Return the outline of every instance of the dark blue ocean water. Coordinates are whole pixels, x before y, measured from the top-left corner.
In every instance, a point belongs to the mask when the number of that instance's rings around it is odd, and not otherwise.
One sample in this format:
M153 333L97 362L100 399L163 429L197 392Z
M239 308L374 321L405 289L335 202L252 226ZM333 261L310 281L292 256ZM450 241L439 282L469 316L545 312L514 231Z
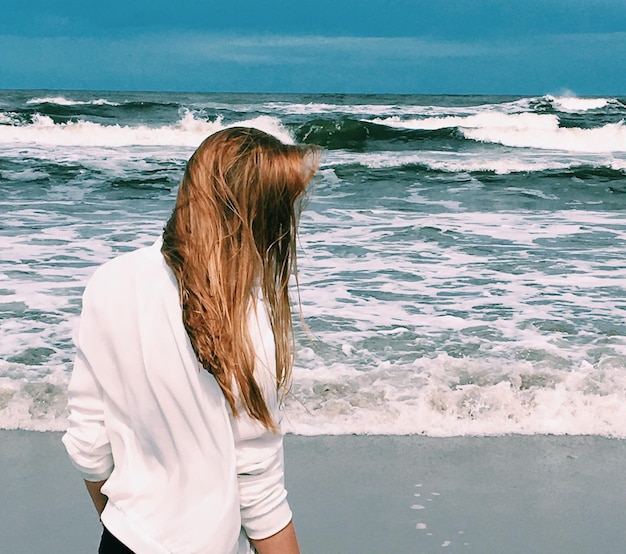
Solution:
M323 164L313 183L301 224L300 293L308 334L298 325L299 349L293 391L287 403L286 428L303 433L424 433L432 435L519 433L587 433L626 437L626 102L624 98L194 94L25 91L0 91L0 393L0 427L51 430L65 426L65 392L73 355L71 337L79 310L81 290L94 267L116 254L154 241L170 212L186 160L205 136L228 125L253 125L287 140L324 146Z

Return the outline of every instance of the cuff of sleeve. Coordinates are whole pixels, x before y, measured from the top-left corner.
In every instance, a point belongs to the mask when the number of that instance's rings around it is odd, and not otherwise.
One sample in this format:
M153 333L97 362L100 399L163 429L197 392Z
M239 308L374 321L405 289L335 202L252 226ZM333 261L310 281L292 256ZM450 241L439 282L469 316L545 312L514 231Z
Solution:
M111 474L114 467L113 458L109 449L105 449L97 455L87 456L82 452L86 449L79 448L80 442L73 437L68 430L62 438L62 442L64 445L72 463L85 480L97 482L107 479Z
M243 521L243 526L249 538L254 540L267 538L277 533L287 526L292 519L292 512L286 498L269 513L255 518L249 518Z
M113 470L113 466L109 467L106 470L87 468L76 463L75 461L71 460L73 465L78 471L81 475L83 479L87 481L94 482L103 481L109 478Z

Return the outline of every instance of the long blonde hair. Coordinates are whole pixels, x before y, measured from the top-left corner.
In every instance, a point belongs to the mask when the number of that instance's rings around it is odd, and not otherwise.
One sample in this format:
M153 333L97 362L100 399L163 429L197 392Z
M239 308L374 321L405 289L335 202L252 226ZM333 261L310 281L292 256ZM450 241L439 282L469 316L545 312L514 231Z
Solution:
M204 368L213 374L234 414L238 416L237 395L246 412L269 429L276 429L259 386L254 378L254 353L247 327L252 291L258 286L263 294L276 344L277 390L289 385L293 361L293 342L292 319L288 290L289 277L295 270L295 253L299 200L317 167L318 151L317 147L285 145L274 137L256 129L237 127L223 130L210 136L202 143L189 160L180 186L174 210L164 229L162 252L179 285L184 324L197 357Z

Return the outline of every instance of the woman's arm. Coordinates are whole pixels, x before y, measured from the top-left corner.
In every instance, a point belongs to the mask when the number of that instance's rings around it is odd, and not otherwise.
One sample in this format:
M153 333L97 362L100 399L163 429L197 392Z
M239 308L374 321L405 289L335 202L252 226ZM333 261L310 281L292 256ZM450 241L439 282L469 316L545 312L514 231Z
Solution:
M106 483L106 480L96 482L84 480L88 491L99 516L101 515L107 503L108 499L101 491L102 486Z
M268 429L252 418L240 404L238 417L230 416L234 439L239 490L240 509L242 526L250 540L256 545L259 540L260 553L298 553L294 530L291 524L292 516L284 484L283 441L282 433ZM266 309L258 298L250 313L249 330L255 352L255 378L262 392L271 416L278 426L281 416L276 388L275 354L274 339ZM288 545L287 538L296 549L275 549L273 543Z
M98 309L98 300L102 295L97 292L102 289L98 282L98 269L83 293L83 304L79 327L74 336L76 347L76 355L73 369L67 392L69 417L67 430L62 440L70 458L85 480L91 482L106 480L110 475L114 466L110 444L104 424L104 404L102 387L93 366L99 366L107 349L106 341L100 339L102 324Z
M292 521L285 528L270 537L263 539L257 539L251 541L255 548L258 554L300 554L299 548L295 532L295 528Z

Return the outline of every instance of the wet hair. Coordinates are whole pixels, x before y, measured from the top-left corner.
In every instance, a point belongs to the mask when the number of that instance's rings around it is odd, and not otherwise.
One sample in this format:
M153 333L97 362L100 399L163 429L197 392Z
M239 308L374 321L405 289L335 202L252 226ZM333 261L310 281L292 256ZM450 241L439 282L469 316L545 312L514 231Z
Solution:
M300 200L317 167L319 156L317 147L284 144L273 136L256 129L236 127L220 131L206 138L189 160L180 186L174 210L164 229L162 252L178 283L184 324L197 358L203 367L215 377L234 415L238 415L237 400L249 415L270 429L277 429L253 374L255 356L248 329L248 316L254 289L260 287L276 343L276 388L285 392L290 382L293 360L292 314L288 291L289 278L296 270L296 239Z

